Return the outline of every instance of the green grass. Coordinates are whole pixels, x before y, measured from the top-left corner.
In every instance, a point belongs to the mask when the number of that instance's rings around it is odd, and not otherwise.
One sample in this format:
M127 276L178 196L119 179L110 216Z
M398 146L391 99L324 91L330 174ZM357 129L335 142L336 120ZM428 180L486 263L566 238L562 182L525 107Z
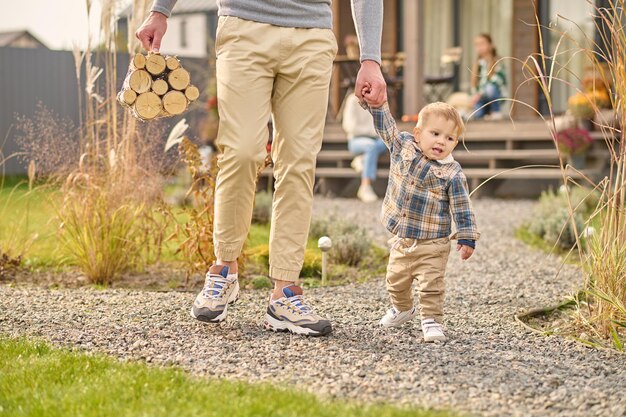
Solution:
M65 260L56 235L56 224L54 220L54 210L50 203L54 190L39 188L35 191L29 192L27 184L23 182L19 183L17 179L8 179L0 190L0 244L9 241L11 246L16 247L19 252L25 251L26 265L33 267L57 267L65 264ZM24 246L26 242L33 242L31 244Z
M55 269L68 264L58 238L57 231L58 224L55 220L55 214L51 202L53 198L58 198L53 189L37 188L29 192L27 184L23 178L13 177L7 177L3 185L0 189L0 248L4 242L9 241L20 252L24 249L25 265L35 269L40 268ZM269 244L270 226L253 224L251 228L248 244L248 249ZM174 254L179 244L175 241L166 241L164 245L161 260L167 262L179 261L179 255ZM317 251L317 242L310 238L307 247ZM177 214L177 221L183 222L186 217L182 214ZM29 241L33 243L24 248L23 243Z
M103 355L91 355L65 349L58 349L41 342L0 337L0 416L84 417L97 416L261 416L375 416L380 417L389 416L438 417L453 416L448 412L396 407L381 404L367 405L322 399L314 395L289 389L281 389L267 383L254 384L193 377L178 368L151 367L139 362L124 363Z

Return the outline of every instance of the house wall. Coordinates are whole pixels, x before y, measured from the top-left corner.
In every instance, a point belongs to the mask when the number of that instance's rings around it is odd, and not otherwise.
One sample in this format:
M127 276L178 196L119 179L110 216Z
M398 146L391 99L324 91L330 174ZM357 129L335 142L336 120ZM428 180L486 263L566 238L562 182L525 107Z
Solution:
M560 113L566 111L568 97L576 92L576 87L581 86L579 81L584 75L586 67L589 63L584 54L577 53L578 45L582 45L586 47L591 47L591 40L594 34L593 5L586 2L573 2L569 0L550 0L549 11L550 25L554 30L550 32L545 46L550 55L558 53L557 64L566 65L567 71L560 71L559 76L563 81L553 83L552 96L555 113ZM561 39L561 33L567 31L571 39L565 38ZM561 42L556 52L558 42Z
M168 19L168 27L166 35L162 42L161 49L161 53L188 57L203 58L208 56L208 41L213 35L208 33L209 22L207 20L207 14L203 13L188 14L174 15Z

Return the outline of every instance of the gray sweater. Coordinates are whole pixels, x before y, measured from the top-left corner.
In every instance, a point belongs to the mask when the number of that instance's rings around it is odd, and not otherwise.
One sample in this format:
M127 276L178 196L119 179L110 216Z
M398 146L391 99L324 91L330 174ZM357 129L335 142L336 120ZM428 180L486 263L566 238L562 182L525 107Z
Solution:
M332 29L332 21L331 0L217 0L218 16L234 16L242 19L286 27ZM351 0L354 19L361 50L361 61L372 60L380 63L381 57L380 49L382 33L383 7L383 0ZM154 0L151 11L159 12L169 17L177 0Z

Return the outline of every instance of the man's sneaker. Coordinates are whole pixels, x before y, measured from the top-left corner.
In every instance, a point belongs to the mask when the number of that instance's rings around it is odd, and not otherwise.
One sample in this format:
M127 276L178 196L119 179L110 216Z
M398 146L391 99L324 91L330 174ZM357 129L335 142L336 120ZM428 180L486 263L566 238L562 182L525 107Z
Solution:
M358 198L362 201L368 203L374 202L378 200L378 197L375 192L373 188L370 184L366 185L361 185L358 190L357 195Z
M444 333L442 325L438 323L433 319L423 319L422 322L422 329L424 337L424 342L446 341L447 339Z
M391 307L386 313L380 321L379 324L384 327L396 327L401 325L413 319L418 313L416 307L413 307L409 310L401 312L396 309L395 307Z
M312 309L303 298L301 288L295 285L291 285L282 289L283 297L276 300L270 299L269 305L267 309L265 324L265 329L276 331L288 331L297 334L312 336L323 336L332 333L332 327L330 322L317 316Z
M229 274L229 267L220 265L212 265L206 275L205 283L202 290L197 296L191 309L190 313L192 317L203 322L216 323L220 322L226 319L228 306L236 301L239 295L239 286L237 274Z

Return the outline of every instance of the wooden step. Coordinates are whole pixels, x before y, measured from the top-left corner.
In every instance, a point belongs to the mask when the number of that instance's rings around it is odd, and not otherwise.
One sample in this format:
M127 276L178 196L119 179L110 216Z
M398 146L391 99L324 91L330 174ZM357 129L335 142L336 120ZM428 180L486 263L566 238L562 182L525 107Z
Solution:
M530 168L513 170L484 168L470 168L462 170L468 179L479 179L483 180L496 175L498 179L558 179L562 178L561 171L557 168ZM316 178L332 178L336 179L343 178L359 178L360 174L350 168L321 167L316 169ZM587 169L580 172L572 170L568 170L567 175L572 178L581 178L584 176L592 177L600 172L596 169ZM388 178L389 174L389 169L380 169L376 172L379 178ZM270 167L261 174L264 176L270 176L272 172Z
M492 160L529 160L533 162L544 161L558 162L558 152L553 148L551 149L514 149L510 150L500 149L493 149L475 150L469 152L463 149L458 149L453 152L454 158L462 164L464 161L471 162L488 162ZM346 161L350 161L355 157L349 150L322 150L318 155L317 160L321 162ZM608 151L604 149L592 149L588 155L593 158L608 157L609 155ZM389 161L388 154L381 155L381 161Z
M522 142L545 141L552 142L552 138L550 132L543 124L531 123L518 123L514 125L507 123L498 123L492 124L482 123L471 125L468 129L462 139L462 141L469 142ZM347 142L347 137L340 125L326 125L325 131L324 142L331 143L338 143ZM601 131L590 132L592 138L597 141L605 139ZM402 124L398 126L401 131L412 131L413 125Z

